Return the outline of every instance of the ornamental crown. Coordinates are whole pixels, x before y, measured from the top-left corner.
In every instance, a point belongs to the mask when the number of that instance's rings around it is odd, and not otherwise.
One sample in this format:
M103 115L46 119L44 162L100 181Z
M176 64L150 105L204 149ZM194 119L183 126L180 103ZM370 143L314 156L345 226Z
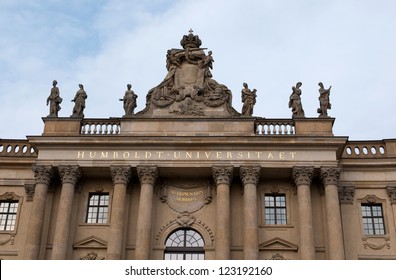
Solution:
M183 49L190 48L198 48L201 46L202 42L199 38L199 36L197 35L193 35L191 28L188 35L184 35L180 43L183 48Z

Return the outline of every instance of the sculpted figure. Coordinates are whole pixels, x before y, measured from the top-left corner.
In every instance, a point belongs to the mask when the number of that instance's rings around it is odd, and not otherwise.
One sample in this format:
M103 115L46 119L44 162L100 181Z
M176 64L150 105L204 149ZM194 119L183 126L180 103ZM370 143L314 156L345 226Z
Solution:
M241 92L242 92L242 100L243 104L242 111L242 115L247 116L252 116L253 112L253 108L256 102L256 89L250 90L247 83L243 83L243 87L244 87Z
M210 67L208 68L213 69L213 64L214 60L212 56L212 51L210 51L209 50L208 55L206 55L203 59L198 62L198 66L202 69L203 68Z
M61 109L60 104L62 102L62 98L60 96L59 88L55 85L57 85L57 81L55 79L53 82L53 88L52 88L49 96L47 99L47 106L50 105L50 115L49 113L48 117L58 117L58 113L60 110Z
M319 97L320 108L317 109L317 113L319 113L319 117L328 117L327 110L330 109L331 109L331 105L329 97L330 95L331 86L327 89L325 89L322 82L319 82L318 84L320 88L319 89L320 96Z
M76 94L73 100L70 101L75 102L75 103L73 110L73 114L70 116L73 117L82 118L84 117L84 113L83 112L85 108L85 99L87 99L87 95L82 84L79 84L79 89Z
M289 102L289 108L292 108L292 117L305 117L305 115L304 111L302 107L301 96L302 92L300 88L302 85L301 81L296 84L297 85L292 87L292 94L290 95Z
M127 117L135 115L134 114L134 109L136 108L137 104L136 100L138 96L135 94L133 90L131 90L132 85L130 84L127 85L127 90L125 93L124 97L121 99L118 100L123 101L123 107L125 111L125 115L122 117Z

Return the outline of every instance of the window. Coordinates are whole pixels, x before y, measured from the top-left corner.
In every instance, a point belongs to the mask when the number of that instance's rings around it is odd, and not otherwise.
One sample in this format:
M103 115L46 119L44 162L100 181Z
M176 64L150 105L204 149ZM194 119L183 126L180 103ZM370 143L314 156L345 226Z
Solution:
M382 204L373 204L363 203L365 204L361 204L361 210L363 222L364 235L385 235L384 218L382 208Z
M15 228L17 215L18 205L18 201L0 201L0 231L13 231Z
M265 204L264 202L265 208L265 224L274 225L285 225L287 221L286 216L287 218L286 207L286 198L284 194L265 194Z
M88 208L86 222L89 223L107 223L108 219L109 194L107 193L92 193L89 195Z
M199 233L194 230L188 229L180 229L170 234L165 243L166 249L165 248L164 259L167 260L204 260L204 251L203 247L204 245L204 241L202 237Z

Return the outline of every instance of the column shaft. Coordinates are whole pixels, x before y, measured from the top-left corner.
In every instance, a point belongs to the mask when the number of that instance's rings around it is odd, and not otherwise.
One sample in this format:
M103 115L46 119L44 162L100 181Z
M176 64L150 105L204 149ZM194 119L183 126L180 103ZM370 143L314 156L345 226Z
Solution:
M159 173L157 167L143 166L138 166L137 169L138 174L141 185L140 199L139 204L137 225L136 240L135 259L143 260L147 260L150 256L151 244L152 217L153 201L153 195L154 185Z
M122 258L123 251L122 244L123 246L124 227L126 210L127 186L130 180L131 176L131 168L128 166L110 166L110 171L114 187L112 202L112 207L111 212L109 233L106 260L118 260Z
M35 187L35 191L33 199L32 212L30 219L25 249L24 258L30 260L34 260L39 259L40 250L41 244L42 234L44 223L46 203L48 188L53 172L52 166L34 166L33 169L35 176L36 182Z

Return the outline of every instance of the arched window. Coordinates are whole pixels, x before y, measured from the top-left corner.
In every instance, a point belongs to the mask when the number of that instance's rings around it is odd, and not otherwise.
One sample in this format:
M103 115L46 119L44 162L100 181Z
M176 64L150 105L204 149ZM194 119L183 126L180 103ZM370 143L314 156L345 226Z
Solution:
M166 260L204 260L204 241L201 235L197 231L190 229L178 229L169 235L165 243L166 249L165 247L164 258Z

